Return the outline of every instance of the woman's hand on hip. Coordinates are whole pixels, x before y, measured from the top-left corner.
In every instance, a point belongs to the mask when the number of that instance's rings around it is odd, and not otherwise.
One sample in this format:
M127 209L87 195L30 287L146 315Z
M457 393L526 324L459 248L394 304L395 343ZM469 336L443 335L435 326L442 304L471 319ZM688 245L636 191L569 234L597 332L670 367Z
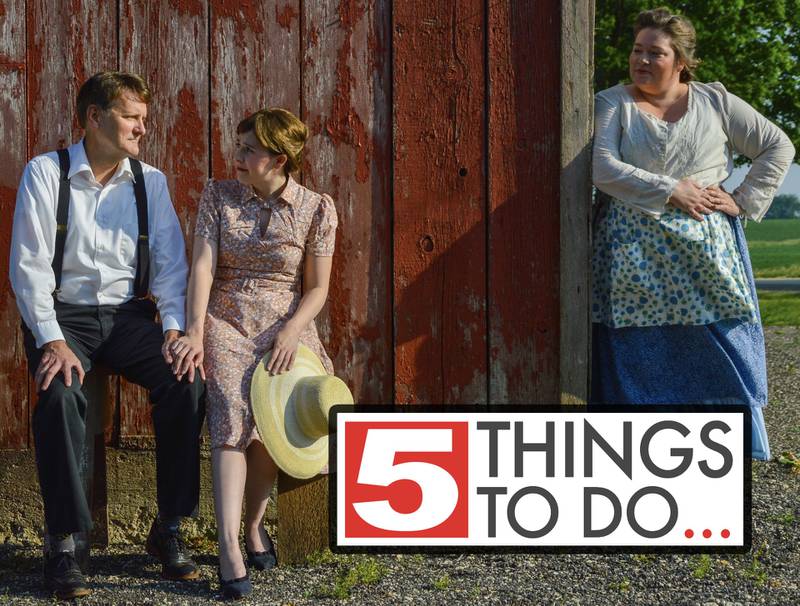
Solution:
M708 215L717 210L713 207L712 198L707 189L701 188L697 183L690 179L682 179L678 183L667 202L688 214L693 218L699 221L704 220L704 215Z
M169 348L172 359L172 369L174 373L179 381L186 375L190 383L194 381L195 369L199 372L200 376L204 381L206 377L203 366L204 353L203 340L201 336L187 334L178 338L170 343Z
M742 209L738 205L731 195L719 186L712 186L706 189L709 193L714 209L725 213L730 216L738 216L742 213Z
M300 331L296 329L288 323L282 330L278 332L273 342L272 354L270 359L266 366L266 370L272 375L280 374L291 369L294 363L296 354L298 348Z

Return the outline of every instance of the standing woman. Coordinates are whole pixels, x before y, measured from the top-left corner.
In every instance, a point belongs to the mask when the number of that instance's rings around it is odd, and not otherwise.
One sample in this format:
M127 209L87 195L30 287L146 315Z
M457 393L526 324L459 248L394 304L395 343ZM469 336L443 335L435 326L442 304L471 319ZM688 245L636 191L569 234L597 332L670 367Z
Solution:
M220 580L224 597L239 598L252 590L238 542L243 495L245 503L245 541L249 565L262 570L276 565L274 547L261 522L277 471L255 426L249 399L250 382L257 365L269 350L273 352L266 369L273 375L290 370L300 341L316 354L331 375L334 369L319 339L314 321L327 298L337 220L333 199L301 187L290 175L300 167L301 153L309 131L292 113L277 107L256 112L237 125L236 181L209 181L201 197L195 234L193 263L187 298L187 332L173 347L175 373L179 375L207 372L207 418L211 438L213 483L219 544Z
M634 26L635 39L629 62L632 84L615 86L596 94L596 125L593 155L594 185L610 197L597 223L593 251L593 401L605 403L662 404L740 403L751 406L753 422L752 457L769 459L769 447L761 409L767 402L765 348L752 271L740 218L762 219L791 163L795 150L785 134L742 100L728 92L722 84L693 82L695 30L689 21L662 8L639 13ZM729 195L720 184L731 174L734 151L747 157L753 163L742 185Z

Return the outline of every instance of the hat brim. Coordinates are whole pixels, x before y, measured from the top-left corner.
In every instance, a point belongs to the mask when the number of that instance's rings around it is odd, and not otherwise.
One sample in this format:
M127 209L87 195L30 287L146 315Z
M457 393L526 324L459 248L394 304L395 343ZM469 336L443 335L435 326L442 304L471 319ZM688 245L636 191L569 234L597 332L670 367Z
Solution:
M266 449L277 466L292 477L303 479L310 478L320 473L328 462L328 435L313 439L306 436L299 426L292 408L294 401L292 391L299 380L305 377L319 376L328 374L318 357L305 345L299 344L292 369L282 374L270 376L266 369L266 364L270 359L271 351L260 361L251 381L251 407L258 430Z

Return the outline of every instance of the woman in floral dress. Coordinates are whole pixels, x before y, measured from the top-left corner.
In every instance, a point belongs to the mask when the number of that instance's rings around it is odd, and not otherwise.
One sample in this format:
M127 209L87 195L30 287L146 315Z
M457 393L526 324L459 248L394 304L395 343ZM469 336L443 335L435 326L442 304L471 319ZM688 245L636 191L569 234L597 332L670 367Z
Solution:
M791 163L795 151L787 136L742 100L727 91L720 83L701 84L693 81L695 33L690 21L661 9L641 12L634 27L635 39L629 62L632 84L615 86L596 94L593 184L610 198L596 226L593 256L593 402L632 404L744 404L752 407L752 456L768 460L769 447L761 409L767 402L765 349L753 277L740 217L762 220ZM734 150L753 161L744 182L730 195L719 185L730 175Z
M236 181L208 181L201 198L195 231L194 256L187 300L187 332L173 347L173 367L178 375L207 374L207 417L211 439L213 481L220 554L220 577L224 594L232 598L249 592L249 581L239 545L242 497L245 501L245 539L249 565L265 569L275 564L273 545L261 522L277 471L256 428L249 402L250 381L259 362L270 349L274 350L266 368L272 375L291 369L299 341L311 349L320 359L328 372L333 374L333 366L320 341L314 321L327 297L337 219L333 200L299 185L290 175L300 167L300 156L308 134L307 127L288 111L275 108L258 111L237 125Z

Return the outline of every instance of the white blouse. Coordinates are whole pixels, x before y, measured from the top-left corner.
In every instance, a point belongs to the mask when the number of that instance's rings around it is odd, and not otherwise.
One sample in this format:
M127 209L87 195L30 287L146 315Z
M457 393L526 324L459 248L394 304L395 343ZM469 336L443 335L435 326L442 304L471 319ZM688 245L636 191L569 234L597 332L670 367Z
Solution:
M752 164L744 181L731 195L749 218L759 221L767 211L793 160L794 147L785 133L741 99L730 93L718 82L706 84L690 81L687 112L676 122L664 121L640 109L625 86L621 84L605 90L595 95L595 133L593 151L593 182L598 189L631 206L657 219L661 216L672 192L680 179L691 178L703 187L721 184L730 174L733 167L733 152L749 157Z

